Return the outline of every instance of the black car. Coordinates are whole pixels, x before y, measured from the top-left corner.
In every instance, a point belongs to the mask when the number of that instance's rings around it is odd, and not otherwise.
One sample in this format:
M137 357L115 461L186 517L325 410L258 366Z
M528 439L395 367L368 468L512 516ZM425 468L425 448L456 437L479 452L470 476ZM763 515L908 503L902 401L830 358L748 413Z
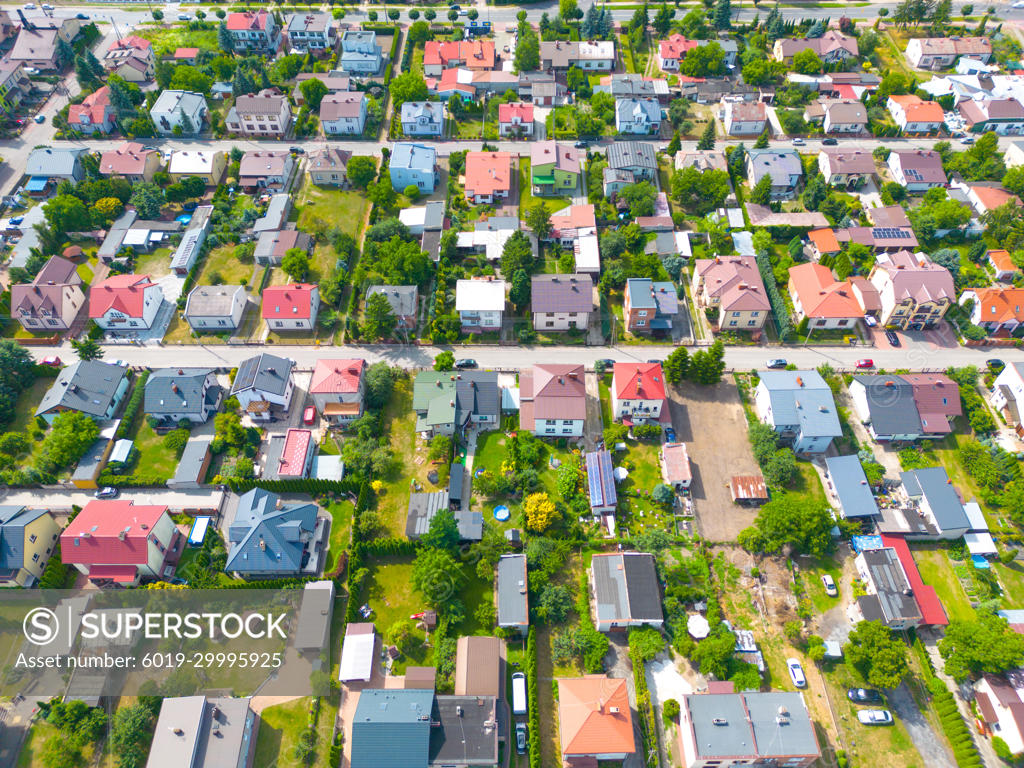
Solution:
M575 142L574 147L580 149L584 149L589 146L589 142L583 140L579 140Z
M83 13L80 13L76 14L76 19L83 20L87 20L90 18L88 14Z
M459 359L454 362L455 369L473 369L478 368L478 364L476 360L467 358Z
M993 358L986 361L986 365L990 370L997 371L1001 370L1005 367L1005 363L1001 359L997 359Z
M647 362L649 364L660 364L662 361L659 359L648 359Z
M829 137L822 139L822 145L829 146L835 146L839 143L836 138Z
M615 361L611 359L599 359L594 362L595 371L600 371L614 368Z
M292 146L289 151L295 155L301 155L305 154L305 150L303 148L296 146Z
M882 702L882 697L879 691L872 689L852 688L847 690L847 695L850 700L855 703L878 703Z
M900 347L901 343L899 337L894 331L890 330L886 330L885 333L886 338L889 344L894 347Z

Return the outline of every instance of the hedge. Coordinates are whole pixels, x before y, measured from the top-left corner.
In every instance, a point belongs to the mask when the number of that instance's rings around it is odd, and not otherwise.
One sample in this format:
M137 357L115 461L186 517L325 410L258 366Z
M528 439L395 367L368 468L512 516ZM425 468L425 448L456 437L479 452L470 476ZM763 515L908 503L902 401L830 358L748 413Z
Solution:
M782 296L777 286L767 254L759 253L756 258L762 280L765 286L767 295L778 327L779 340L785 342L791 337L793 330L788 311Z
M640 721L639 725L643 741L642 748L648 756L645 765L656 768L660 765L656 726L650 694L646 680L644 659L638 652L630 647L629 655L633 668L634 684L638 713Z
M234 493L243 493L256 487L273 492L288 493L308 493L312 495L326 493L355 493L359 490L355 479L347 478L337 481L313 478L301 478L270 480L255 478L238 478L230 477L223 480Z
M956 763L961 768L977 768L983 764L968 727L963 718L952 694L944 682L935 675L931 660L919 638L916 638L913 646L921 661L927 687L932 696L932 701L938 714L942 729L951 745Z
M541 744L539 722L539 700L537 674L537 654L535 630L531 625L527 638L525 664L526 670L528 694L529 746L529 762L530 768L542 768Z
M122 416L115 434L115 439L125 439L133 432L142 409L145 392L145 385L149 376L149 370L144 370L135 380L132 394Z

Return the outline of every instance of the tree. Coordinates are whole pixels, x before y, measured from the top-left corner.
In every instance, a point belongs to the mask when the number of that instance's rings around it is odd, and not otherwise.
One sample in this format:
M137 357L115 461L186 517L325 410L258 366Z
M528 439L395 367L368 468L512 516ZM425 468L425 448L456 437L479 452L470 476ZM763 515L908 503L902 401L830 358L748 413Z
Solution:
M805 74L816 74L821 72L823 68L823 64L817 53L810 47L796 53L793 58L793 64L794 68L798 73Z
M688 166L674 173L671 183L671 195L679 202L682 207L698 215L704 215L721 206L730 192L730 184L728 172L716 169L700 170L692 166Z
M164 202L163 194L159 187L151 182L142 182L134 185L129 202L136 210L139 217L143 219L157 219Z
M99 427L89 416L77 411L67 411L61 413L55 418L49 431L43 441L38 452L35 465L38 470L49 473L53 473L70 465L82 457L99 435Z
M535 493L526 497L523 506L526 519L526 528L539 534L545 532L556 520L558 516L555 504L546 493Z
M567 618L573 602L571 593L565 586L546 584L541 591L537 601L536 612L541 619L551 623L563 623Z
M689 360L689 379L700 385L713 385L718 384L725 369L724 356L724 343L720 340L716 340L709 348L696 351Z
M660 37L666 37L670 30L672 21L675 15L675 10L663 2L656 14L652 23L654 29Z
M119 708L114 714L110 737L110 745L117 759L118 768L143 768L147 760L149 738L153 723L153 713L143 703L137 703L130 706Z
M309 106L310 110L315 111L319 110L323 97L327 95L330 91L323 81L317 78L311 78L302 82L299 87L303 97L304 103Z
M939 652L945 660L944 671L958 682L962 682L971 676L984 673L999 674L1009 669L1019 667L1024 661L1024 635L1017 634L1011 629L1007 620L987 610L980 610L974 620L952 620L938 644Z
M437 511L431 521L427 532L419 539L421 546L452 550L458 545L459 539L458 525L453 512L450 508L444 508Z
M731 5L730 0L718 0L714 13L713 20L714 27L719 30L729 29L731 26Z
M669 383L677 385L687 378L689 371L689 355L688 351L685 347L679 346L674 349L665 360L663 364L663 372Z
M513 276L521 269L529 274L533 271L534 262L533 249L527 236L521 231L517 230L505 243L500 263L502 275Z
M451 371L454 367L454 353L448 350L440 352L434 359L433 368L436 371Z
M833 544L830 530L834 524L827 505L794 497L776 497L761 508L752 526L740 532L738 542L749 551L770 554L777 554L787 550L820 558L832 550Z
M387 209L391 208L397 202L397 195L389 179L383 179L371 182L367 187L366 192L366 197L373 203L379 207Z
M1002 180L1003 186L1009 191L1018 196L1024 194L1024 166L1016 166L1006 170Z
M385 641L388 645L396 647L401 655L406 656L419 645L421 641L417 634L415 624L410 619L400 619L392 623L385 633Z
M884 625L878 621L861 621L850 633L848 641L843 650L847 663L855 667L871 688L896 689L908 672L906 645L901 641Z
M43 210L46 221L52 231L63 236L70 232L87 231L91 229L91 219L88 210L82 200L70 194L58 194L46 203Z
M512 277L509 297L516 309L521 310L529 305L531 296L531 279L527 272L523 269L518 269Z
M684 75L694 77L703 77L721 75L725 73L725 53L720 44L716 42L710 42L690 49L680 63L680 72Z
M681 142L679 130L676 130L666 149L666 154L673 157L681 148Z
M80 360L84 361L101 359L104 353L103 349L96 340L88 337L85 337L80 340L74 338L71 342L72 347L77 354Z
M651 182L645 181L629 184L622 188L618 194L618 198L628 203L630 210L630 215L634 218L653 215L655 203L657 196L657 190Z
M281 262L282 269L294 282L302 282L307 278L309 271L310 261L308 252L302 248L292 248L287 250Z
M788 448L778 448L762 465L763 473L767 484L771 487L779 488L787 486L792 482L798 471L794 452Z
M375 158L368 156L354 156L350 158L347 168L347 172L349 179L354 186L359 189L366 189L372 180L373 181L377 174L377 170Z
M546 204L542 201L536 201L534 205L528 209L525 220L528 226L534 233L538 239L543 240L547 238L550 234L552 229L551 220L551 214Z
M374 410L382 408L390 398L395 379L395 372L386 362L378 362L368 367L365 377L366 385L366 403L369 408Z
M218 26L217 33L218 45L223 52L229 54L233 55L234 51L234 46L233 39L227 27L226 22L222 21Z
M759 205L768 205L771 201L771 195L772 185L771 176L766 173L755 185L750 194L750 201Z
M652 491L651 497L654 502L667 506L671 506L675 500L675 495L671 487L665 484L657 484Z
M709 121L700 138L697 145L697 150L710 150L714 148L715 140L715 126L713 121Z
M428 605L434 609L443 610L456 596L457 581L462 579L461 569L449 550L432 547L420 547L414 561L410 581L412 588L423 596Z
M428 94L427 86L422 76L414 72L408 71L399 75L392 80L389 89L394 104L397 109L405 102L410 101L426 101Z
M771 136L769 128L766 126L764 130L759 137L753 146L756 149L765 149L769 147L769 141Z
M422 44L431 39L432 35L430 28L430 24L426 21L417 21L409 27L408 34L409 40L415 45ZM417 19L419 14L417 10ZM410 17L412 18L410 11Z
M363 326L364 335L372 341L388 338L392 335L397 324L397 317L392 313L390 304L385 294L377 292L371 295L367 301Z
M540 68L540 55L539 38L530 25L520 23L514 59L515 69L517 73L533 71Z

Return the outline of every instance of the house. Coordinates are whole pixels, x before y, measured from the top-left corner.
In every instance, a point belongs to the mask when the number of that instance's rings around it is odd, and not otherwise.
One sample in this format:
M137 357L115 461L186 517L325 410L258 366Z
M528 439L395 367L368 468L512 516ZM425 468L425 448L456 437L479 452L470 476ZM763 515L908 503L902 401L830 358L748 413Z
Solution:
M520 427L538 436L555 436L573 438L582 437L586 418L586 392L583 366L576 364L559 364L547 365L535 364L532 368L523 370L520 374L519 386L520 396Z
M498 121L499 136L505 137L509 136L516 137L532 137L534 133L534 105L527 103L499 103Z
M273 332L303 330L311 330L315 327L316 319L320 304L319 286L312 284L294 283L281 286L269 286L263 289L262 316L269 330Z
M170 261L170 271L181 277L187 276L194 266L199 257L205 242L208 227L214 210L212 205L199 205L193 211L187 227Z
M991 334L1002 336L1011 335L1024 321L1024 288L1018 288L1001 286L982 288L973 288L965 290L960 299L961 303L969 299L973 301L971 312L971 322L983 328Z
M407 227L412 235L422 237L425 232L439 232L444 228L445 218L445 204L443 200L428 201L424 206L410 206L399 211L399 221Z
M594 450L585 454L585 465L588 483L590 510L595 520L604 520L607 528L614 534L614 517L617 507L617 490L611 455L607 449Z
M660 363L617 363L613 367L612 398L612 418L630 426L637 424L644 424L649 421L670 423L670 415L668 409L664 407L665 401L664 377Z
M529 627L527 563L525 554L505 554L500 557L496 566L495 589L496 623L499 628L516 631L525 636Z
M880 514L871 487L868 482L860 458L855 454L850 455L826 457L825 483L827 488L833 492L839 504L839 512L844 519L857 518L873 518Z
M883 546L879 548L863 550L855 557L855 566L867 593L857 598L854 610L865 620L878 621L894 631L902 631L926 623L919 600L924 599L916 591L895 548ZM929 598L938 602L933 590Z
M618 73L601 77L598 86L593 87L594 92L606 92L617 98L644 98L653 97L664 103L668 101L670 96L668 82L666 78L645 77L639 74L627 73Z
M808 262L790 268L788 287L797 320L802 322L806 317L812 329L853 329L864 313L849 281L836 281L830 268L817 263Z
M202 695L163 698L145 768L213 768L230 765L236 768L252 768L261 718L251 707L251 699L247 697L209 697Z
M9 114L14 110L31 91L32 87L31 82L21 63L8 60L9 61L0 61L0 111Z
M675 286L670 282L655 282L647 278L628 278L626 285L623 310L628 332L636 334L648 334L654 332L671 332L674 320L679 311L678 299Z
M328 13L307 11L303 13L292 13L285 17L284 32L287 37L289 48L294 51L318 53L322 52L329 53L333 51L337 44L336 26L332 15Z
M62 369L42 399L35 412L35 416L41 416L51 423L61 412L74 411L86 414L99 421L113 419L130 385L125 366L111 364L96 360L74 362Z
M585 41L577 42L555 41L542 41L540 45L541 70L567 71L570 67L575 66L585 71L613 71L615 64L615 45L613 41Z
M198 489L205 483L213 455L210 449L213 436L196 436L189 438L178 461L173 477L167 480L167 487L174 490L185 489Z
M255 488L240 496L233 516L227 524L228 555L224 571L247 578L268 578L314 575L318 572L324 526L317 521L317 506L312 503L283 503L278 495L261 488Z
M902 488L901 493L905 500L896 510L884 509L883 516L899 511L902 515L896 526L891 526L886 516L878 528L884 533L893 533L908 540L956 540L972 528L957 490L942 467L921 469L901 472Z
M764 370L758 372L759 380L755 393L755 404L759 419L773 428L782 440L791 445L797 454L822 454L826 452L834 439L842 436L842 429L831 390L828 384L816 370L797 371Z
M609 553L594 553L588 573L595 626L598 631L626 630L636 627L650 626L660 629L664 624L660 586L655 567L654 557L650 554L633 551L621 551Z
M115 122L115 111L110 100L109 89L106 85L86 96L82 103L70 105L67 118L68 125L71 129L90 136L95 133L107 134L113 129Z
M254 262L259 265L268 266L275 266L280 265L289 250L298 249L308 254L313 250L312 236L294 229L283 229L281 230L265 230L259 232L253 254Z
M432 194L439 180L437 165L437 153L435 147L406 142L398 142L393 145L389 166L389 172L393 188L399 192L414 184L423 194Z
M467 201L475 205L486 204L495 204L510 197L512 184L512 156L509 152L479 151L472 151L467 153L465 160L465 194Z
M771 195L773 200L793 199L802 183L803 169L799 154L794 149L768 149L750 149L747 155L747 165L748 181L753 189L765 174L771 177Z
M219 285L215 286L198 286L189 293L184 310L184 318L193 331L200 332L204 331L220 333L233 331L239 327L248 299L245 286L239 285Z
M939 153L931 150L922 150L894 150L890 153L887 164L895 181L912 193L919 193L935 187L945 187L948 182Z
M202 178L208 186L217 186L223 178L226 169L227 159L224 151L188 150L177 150L172 152L168 166L168 172L173 182L178 182L187 177L196 176Z
M654 254L662 258L674 255L680 256L688 260L692 255L688 232L684 231L659 231L655 233L655 238L647 243L644 250L645 254Z
M803 694L799 692L755 691L733 692L732 682L711 682L707 693L685 694L681 700L679 751L683 768L702 768L713 765L763 764L809 768L822 756L814 724L807 709Z
M493 40L475 40L443 41L428 40L425 44L423 62L423 74L428 77L440 77L444 70L459 67L471 70L491 70L495 68L495 44Z
M449 435L460 434L469 427L476 427L482 430L496 427L499 418L501 397L497 381L497 374L492 371L472 371L448 372L422 371L415 377L412 408L417 414L416 431L431 437L440 434Z
M254 418L269 418L273 415L288 412L293 391L292 371L295 365L294 361L267 353L262 353L245 360L240 364L231 388L230 395L238 399L241 409Z
M1000 738L1012 755L1024 752L1024 681L1019 670L1008 670L1003 677L985 673L974 684L974 697L978 712L978 719L985 725L985 732L993 738Z
M89 501L60 535L62 563L75 567L95 584L133 586L144 580L158 580L170 578L184 545L184 536L179 532L164 505L137 505L129 499L95 500Z
M365 381L366 361L362 359L319 359L314 368L308 391L318 411L324 419L336 425L344 425L362 416L365 391Z
M32 587L39 581L54 550L61 530L52 513L46 509L35 509L17 505L0 505L0 587Z
M659 450L659 463L662 478L665 484L677 491L682 491L689 488L692 480L692 472L685 444L676 442L665 442Z
M927 438L941 438L953 431L949 421L962 413L958 385L943 374L929 373L925 374L881 375L857 375L848 386L859 419L866 425L874 438L879 441L909 441Z
M23 22L13 45L5 56L8 61L46 72L58 71L71 62L63 60L61 41L70 44L78 34L80 26L77 20L70 18L60 20L36 17Z
M945 313L956 300L956 291L952 275L946 268L932 261L922 252L914 253L902 250L895 253L880 253L876 255L876 262L869 275L869 279L878 291L882 307L879 319L884 326L912 330L930 329L940 322Z
M1020 165L1024 165L1024 142L1020 141L1016 141L1009 143L1004 154L1005 163L1008 168L1016 167Z
M463 332L476 332L497 331L501 328L505 305L505 280L490 278L459 279L456 284L456 310L459 314Z
M67 180L73 183L80 181L85 177L81 162L81 156L85 150L76 148L59 148L39 147L31 151L26 162L25 175L29 177L26 188L30 192L43 192L49 184L55 184L63 180Z
M440 137L443 131L444 121L444 106L441 102L419 101L412 101L401 104L401 118L402 130L405 135L411 137Z
M418 287L414 285L408 286L398 286L376 285L367 288L366 299L367 303L371 296L377 294L385 295L390 307L390 313L397 318L396 330L414 330L418 324Z
M225 126L229 133L246 137L260 137L283 138L290 126L292 113L288 99L275 88L268 88L253 94L245 94L237 96L225 119Z
M559 730L562 757L566 766L598 765L598 761L623 761L637 751L627 685L625 678L610 678L603 674L571 678L557 678Z
M302 107L305 103L305 98L300 86L307 80L312 79L320 80L327 88L327 94L351 91L351 77L339 70L332 70L328 72L306 72L300 73L295 77L296 85L291 95L295 105Z
M987 64L992 55L992 46L987 37L950 37L948 38L913 38L908 41L905 53L908 62L915 68L936 70L950 68L960 56L967 56Z
M993 406L1004 416L1008 425L1014 429L1019 437L1024 431L1022 424L1022 414L1024 414L1024 363L1010 362L996 377L991 388L991 401Z
M155 76L155 55L150 41L135 35L129 35L114 42L108 50L101 61L103 67L109 75L115 74L121 77L126 81L138 84L153 80Z
M347 165L352 153L332 147L326 146L311 152L308 156L306 169L313 184L321 186L331 186L344 187L348 186Z
M640 99L634 98L616 99L615 106L615 127L617 132L621 134L646 135L658 135L661 127L661 106L657 100L649 98Z
M840 253L842 250L835 232L830 228L813 230L808 233L808 240L805 249L805 253L809 252L810 257L815 261L819 261L826 256L834 256ZM854 296L858 298L856 292L854 292Z
M289 151L247 151L243 156L240 162L239 179L242 187L248 190L259 189L268 189L282 191L286 189L290 181L294 167L294 159Z
M324 96L320 105L320 119L325 133L330 135L347 134L361 135L365 129L367 117L367 99L364 92L339 92Z
M380 71L383 59L381 46L376 43L376 34L372 31L351 29L343 32L341 40L341 56L338 62L339 69L349 75L371 76L376 74Z
M295 225L287 222L292 208L292 197L288 194L280 191L270 195L263 215L256 219L251 226L252 233L258 238L265 233L272 233L290 231L294 231ZM264 241L262 251L258 239L254 257L260 257L271 258L275 251L283 255L284 251L280 250L282 245L291 244L300 247L307 247L307 240L296 236L283 236L278 238ZM257 168L252 169L258 172Z
M594 310L593 283L589 275L572 276L556 275L533 275L531 286L531 308L534 329L538 331L584 330L588 328L591 314Z
M198 368L163 368L152 371L146 382L143 409L146 415L158 420L165 426L176 425L182 421L198 424L205 423L217 410L221 402L222 390L212 369Z
M963 118L968 130L975 133L984 133L993 131L1001 135L1019 135L1024 129L1024 106L1015 98L996 99L991 98L961 100L956 109Z
M1021 275L1021 270L1015 263L1010 256L1009 252L1001 249L989 250L987 253L987 260L994 270L996 280L1002 282L1011 282L1017 277Z
M274 54L280 47L280 28L274 15L262 9L257 11L232 12L227 15L226 26L236 52Z
M447 490L431 492L415 492L410 495L407 514L406 535L410 540L415 540L427 534L433 519L438 512L453 507ZM461 541L479 541L483 534L482 513L460 508L453 511Z
M365 688L359 694L348 740L351 744L350 768L427 768L429 762L434 691L429 689L387 689Z
M758 331L762 328L772 310L755 258L751 256L720 256L713 259L697 259L694 263L693 281L691 289L694 297L700 307L718 309L719 327Z
M691 40L680 34L675 33L660 41L657 60L659 68L665 72L679 72L681 62L686 56L689 51L700 46L705 41Z
M307 429L290 428L284 434L278 433L270 435L265 453L263 477L268 480L304 479L309 477L316 444L311 431Z
M154 175L162 166L162 155L157 149L148 149L138 142L126 142L114 149L103 151L100 156L99 171L102 176L122 177L133 183L139 183L145 181L152 181Z
M856 188L861 186L877 174L873 153L860 149L854 149L823 147L818 153L818 163L820 171L829 185L840 185L849 188Z
M767 123L767 109L765 103L758 101L754 102L736 101L731 99L724 102L724 124L726 131L729 135L760 135L764 130Z
M1019 208L1022 204L1020 198L999 186L991 186L984 184L967 185L962 182L958 183L954 182L951 186L957 188L962 192L966 186L967 200L974 212L980 217L990 212L1009 204Z
M53 256L45 263L31 283L14 284L10 286L10 307L11 317L19 322L27 331L65 331L70 329L85 303L85 295L82 288L82 280L74 263L59 256Z
M853 134L866 132L868 125L867 109L863 103L856 99L838 99L825 102L823 106L823 129L826 134Z
M923 100L915 94L903 95L893 95L889 96L886 107L901 130L906 133L936 133L942 129L945 119L942 107L936 102Z
M857 38L845 35L833 29L829 29L819 38L780 38L775 41L773 49L773 56L775 60L780 62L791 63L796 54L805 50L813 50L822 61L827 64L839 62L858 57L859 53Z
M573 147L559 144L553 140L544 140L531 143L531 182L534 195L570 195L577 190L581 175L582 163L585 153Z
M150 115L158 133L165 136L174 135L183 135L194 136L201 131L208 112L206 100L202 94L179 90L164 89L160 94L150 109Z
M200 50L198 47L180 47L175 49L172 58L175 63L179 63L194 66Z
M491 696L499 699L503 698L505 686L506 646L504 639L491 636L463 636L458 639L456 650L456 664L454 684L454 692L456 696Z
M92 284L89 294L89 316L100 328L111 331L142 330L151 328L156 317L163 303L163 293L159 285L152 282L148 275L118 274Z
M621 190L623 186L645 180L652 181L656 180L658 167L655 150L651 144L646 142L624 141L611 143L607 149L607 166L604 177L605 193L609 196Z

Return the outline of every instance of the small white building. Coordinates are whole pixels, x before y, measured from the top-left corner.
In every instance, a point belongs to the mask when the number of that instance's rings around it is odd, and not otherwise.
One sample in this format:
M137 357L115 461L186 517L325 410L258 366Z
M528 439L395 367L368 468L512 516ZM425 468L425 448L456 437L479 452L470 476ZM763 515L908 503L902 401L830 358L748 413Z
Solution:
M505 305L505 294L506 284L504 280L490 278L458 279L456 286L456 310L460 316L463 332L500 331Z
M194 331L213 333L229 332L238 328L245 309L248 297L244 285L217 285L215 286L198 286L189 293L184 313L184 317Z
M179 90L163 90L150 110L150 115L158 133L162 135L174 135L176 129L180 127L180 133L184 135L195 135L201 131L208 111L206 100L203 94Z

